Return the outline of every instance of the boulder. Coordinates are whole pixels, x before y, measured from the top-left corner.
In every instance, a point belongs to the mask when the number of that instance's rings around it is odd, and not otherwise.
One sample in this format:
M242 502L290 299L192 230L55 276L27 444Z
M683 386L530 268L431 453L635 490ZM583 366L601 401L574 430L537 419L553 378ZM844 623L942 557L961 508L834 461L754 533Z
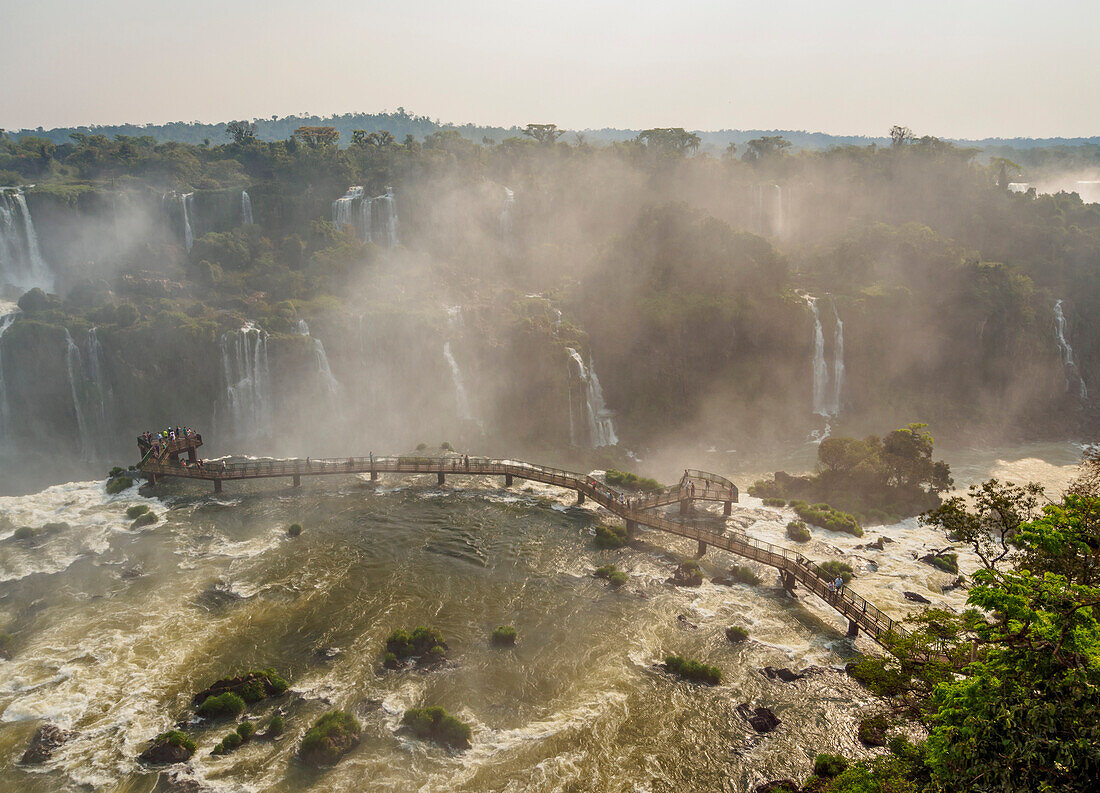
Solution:
M908 600L919 603L926 604L931 604L931 601L918 593L908 591L904 591L903 595Z
M152 764L171 764L187 762L194 753L194 746L193 742L178 740L171 738L177 733L168 733L164 736L159 736L138 756L142 761Z
M743 703L738 706L737 710L748 722L753 729L760 733L768 733L775 730L781 722L769 708L761 706L754 709L750 707L747 703Z
M685 627L692 629L697 629L698 625L693 623L683 614L679 614L677 617L678 622Z
M24 764L40 764L50 759L54 750L60 746L72 737L71 733L52 724L44 724L37 729L20 761Z
M874 542L870 543L866 546L866 548L880 551L884 550L885 537L879 536Z
M672 577L667 580L668 583L683 587L699 587L703 582L703 576L698 564L692 561L688 561L678 565Z
M764 675L770 679L778 679L788 683L801 679L807 675L804 673L797 673L787 668L775 668L767 666L760 670Z

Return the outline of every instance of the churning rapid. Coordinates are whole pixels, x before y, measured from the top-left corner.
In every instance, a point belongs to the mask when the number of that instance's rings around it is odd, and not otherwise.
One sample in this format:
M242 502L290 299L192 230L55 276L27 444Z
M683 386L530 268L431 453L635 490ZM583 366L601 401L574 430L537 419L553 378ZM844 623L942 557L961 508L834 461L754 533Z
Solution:
M301 489L237 482L218 496L184 483L164 486L159 501L130 490L108 497L101 482L74 482L31 495L0 499L0 611L19 639L0 669L0 784L4 790L152 789L156 774L135 761L145 741L178 723L195 691L220 676L272 665L292 682L284 702L287 734L272 742L255 741L227 756L209 755L224 728L190 725L200 747L191 761L166 773L217 790L583 790L744 789L765 779L806 775L816 751L866 754L855 739L856 725L876 704L838 668L868 639L847 640L838 616L811 598L789 599L764 567L762 585L674 587L664 582L677 562L694 550L687 542L644 531L641 544L617 551L595 551L590 539L599 508L575 505L570 492L528 483L502 490L497 483L451 475L445 488L424 477L306 479ZM904 590L959 609L966 593L942 590L954 577L915 560L945 540L910 519L859 539L815 529L806 553L815 559L844 558L855 566L857 590L896 617L909 612ZM991 475L1064 486L1079 450L1065 445L1006 450L996 462L973 454L948 456L961 480L975 481ZM331 707L345 708L363 721L364 741L330 772L309 771L293 759L299 740L312 721ZM444 632L453 659L438 671L380 671L382 640L392 629L430 624ZM474 726L473 748L454 754L396 733L404 708L440 704ZM243 381L262 381L263 334L247 327L223 341L231 374L241 385L237 410L262 413L262 394ZM789 513L743 496L728 525L781 545ZM713 689L675 681L654 666L669 651L720 666L725 682ZM42 767L16 763L38 724L45 720L73 733ZM757 735L735 709L741 702L770 707L783 722L773 734ZM626 587L612 591L591 571L612 562L631 576ZM516 649L493 649L488 633L502 623L519 629ZM148 505L160 521L133 530L125 510ZM709 575L743 561L711 550L702 562ZM767 666L809 671L790 684L760 674ZM722 635L728 624L748 627L752 641L732 646ZM879 533L896 541L883 552L862 547ZM266 721L274 706L260 706L249 714ZM16 538L20 526L37 528L32 540ZM292 521L306 527L300 538L286 535ZM962 573L975 567L963 556Z

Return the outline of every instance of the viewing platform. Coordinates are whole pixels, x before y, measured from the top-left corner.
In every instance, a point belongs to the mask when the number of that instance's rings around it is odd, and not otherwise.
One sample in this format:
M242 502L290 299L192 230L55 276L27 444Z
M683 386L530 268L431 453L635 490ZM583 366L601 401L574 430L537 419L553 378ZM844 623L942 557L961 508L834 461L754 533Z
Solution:
M456 455L442 457L414 456L351 457L339 459L286 459L201 462L195 452L202 443L201 435L194 434L168 442L158 452L145 452L139 467L152 485L163 477L211 480L215 492L221 492L225 481L268 478L290 478L294 486L300 486L302 476L367 475L376 482L382 474L435 474L438 485L444 485L447 476L500 476L504 487L510 487L516 478L574 490L579 504L591 499L624 521L628 539L634 539L640 526L697 541L699 557L711 546L777 569L784 588L793 594L799 583L849 621L847 635L854 638L861 631L882 644L888 635L901 639L908 634L898 623L846 585L837 593L830 588L831 577L800 553L727 529L715 514L696 515L696 502L722 503L724 516L729 516L740 495L735 484L722 476L689 468L676 485L654 492L638 493L616 488L591 476L520 461ZM660 508L677 505L675 514Z

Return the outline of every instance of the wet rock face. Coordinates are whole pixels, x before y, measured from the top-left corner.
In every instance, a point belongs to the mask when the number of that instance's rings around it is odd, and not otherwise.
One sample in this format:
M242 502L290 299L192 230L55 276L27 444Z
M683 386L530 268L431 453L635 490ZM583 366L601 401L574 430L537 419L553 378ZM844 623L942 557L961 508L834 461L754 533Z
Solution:
M52 724L47 724L38 728L20 761L24 764L40 764L50 759L54 750L71 738L73 734Z
M908 591L903 592L905 599L915 602L925 604L930 604L931 601L918 593Z
M140 759L150 764L166 764L183 763L190 759L192 753L186 747L170 743L156 743L141 753Z
M743 703L738 706L737 710L749 723L754 730L760 733L768 733L775 730L779 726L781 722L769 708L761 706L754 709L750 707L747 703Z
M787 668L775 668L768 666L761 669L762 674L771 679L778 679L788 683L801 679L807 675L804 673L797 673Z

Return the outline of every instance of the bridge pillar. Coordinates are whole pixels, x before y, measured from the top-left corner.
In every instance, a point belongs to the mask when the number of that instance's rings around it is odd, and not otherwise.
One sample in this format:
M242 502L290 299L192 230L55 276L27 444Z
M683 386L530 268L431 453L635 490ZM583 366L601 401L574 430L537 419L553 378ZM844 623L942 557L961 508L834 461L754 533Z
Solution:
M707 550L707 543L699 539L696 558L702 558Z
M188 448L188 456L189 462L193 464L197 463L198 457L197 459L196 447L192 446Z
M628 540L634 540L636 536L637 530L637 525L636 521L627 519L626 522L626 535Z
M437 473L437 481L440 486L445 484L445 473L441 471Z
M222 479L214 479L214 493L222 493Z
M781 575L782 585L784 589L793 594L796 586L796 580L794 574L787 571L781 571Z
M578 491L577 505L585 504L585 495L582 491Z
M513 482L513 474L505 474L505 480L504 485L506 488L512 486Z
M149 484L155 486L157 482L157 477L155 473L149 473L148 480Z
M727 517L731 516L732 510L732 501L725 501L723 509L723 516Z
M693 505L693 500L690 498L680 499L679 506L679 511L681 515L688 515L693 514L694 510Z
M379 475L377 471L373 470L370 473L370 480L373 481L378 481L379 477Z
M847 633L847 637L853 639L857 637L859 628L858 624L855 621L849 620L848 625Z
M301 477L298 473L293 476L293 487L300 487L301 483Z

